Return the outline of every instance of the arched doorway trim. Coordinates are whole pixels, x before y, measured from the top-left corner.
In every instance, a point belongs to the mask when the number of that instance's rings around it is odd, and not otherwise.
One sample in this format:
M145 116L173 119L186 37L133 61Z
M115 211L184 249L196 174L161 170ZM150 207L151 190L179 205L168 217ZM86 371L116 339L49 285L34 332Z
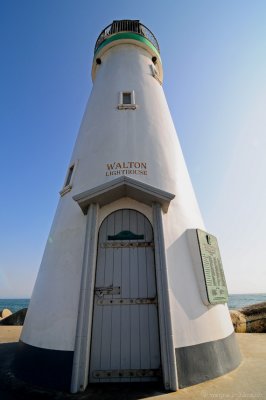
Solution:
M152 207L128 197L124 198L124 197L115 201L100 208L99 219L99 226L108 215L113 212L120 209L133 209L140 212L141 213L146 216L146 218L150 221L151 225L153 222Z
M170 202L175 197L172 193L165 192L151 186L127 177L122 177L98 187L74 196L73 199L77 202L87 219L86 228L80 295L73 363L71 389L72 393L85 390L88 383L88 379L93 311L93 304L95 280L99 215L99 207L115 201L122 197L128 197L151 206L153 211L153 222L155 253L155 264L156 270L159 316L159 327L161 347L163 377L165 389L177 390L178 386L170 314L169 290L164 242L162 213L167 212Z

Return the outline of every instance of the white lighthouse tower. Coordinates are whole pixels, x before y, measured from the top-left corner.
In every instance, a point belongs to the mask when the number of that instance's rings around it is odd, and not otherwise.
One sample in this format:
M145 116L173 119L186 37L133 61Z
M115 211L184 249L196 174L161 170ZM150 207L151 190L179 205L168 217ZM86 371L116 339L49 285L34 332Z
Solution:
M219 376L235 368L240 363L240 356L227 306L227 291L217 242L214 236L206 233L162 87L163 71L158 43L153 34L138 20L115 21L102 31L96 43L92 69L93 86L70 162L60 199L45 250L23 329L16 361L17 369L25 379L30 379L39 384L47 384L77 392L85 389L89 383L162 381L166 389L175 390Z

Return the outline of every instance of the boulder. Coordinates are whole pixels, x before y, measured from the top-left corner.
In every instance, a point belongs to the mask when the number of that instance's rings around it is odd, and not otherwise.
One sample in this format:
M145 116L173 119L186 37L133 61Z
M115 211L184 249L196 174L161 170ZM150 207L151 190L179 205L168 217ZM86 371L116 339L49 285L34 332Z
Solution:
M238 310L230 310L231 318L234 326L235 332L240 333L266 333L266 302L264 302L244 307Z
M244 316L240 311L236 310L230 310L230 314L231 318L234 328L235 332L240 333L245 333L246 331L246 320Z
M6 309L0 310L0 316L2 319L7 317L11 315L12 313L10 310L5 308Z
M0 321L0 325L23 325L27 311L27 308L24 308L4 318Z

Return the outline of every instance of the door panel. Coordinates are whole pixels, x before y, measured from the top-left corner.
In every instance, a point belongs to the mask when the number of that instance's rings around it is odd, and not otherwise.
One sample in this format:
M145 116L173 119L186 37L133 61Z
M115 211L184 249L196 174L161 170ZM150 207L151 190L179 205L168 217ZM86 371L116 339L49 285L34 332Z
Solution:
M99 231L93 321L91 349L90 371L89 382L127 382L159 380L161 364L160 359L158 320L154 255L153 232L151 224L145 216L134 210L123 209L110 214L103 222Z

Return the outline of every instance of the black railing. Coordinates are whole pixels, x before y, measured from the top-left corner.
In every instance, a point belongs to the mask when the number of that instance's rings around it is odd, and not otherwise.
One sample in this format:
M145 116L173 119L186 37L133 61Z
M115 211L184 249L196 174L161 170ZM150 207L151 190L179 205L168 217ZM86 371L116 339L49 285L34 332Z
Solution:
M95 53L101 44L105 40L110 36L119 32L131 32L136 33L144 37L150 41L156 49L160 52L159 45L155 37L151 31L145 26L138 21L140 20L116 20L118 21L113 21L113 23L107 26L101 33L98 38L96 42L95 49Z

